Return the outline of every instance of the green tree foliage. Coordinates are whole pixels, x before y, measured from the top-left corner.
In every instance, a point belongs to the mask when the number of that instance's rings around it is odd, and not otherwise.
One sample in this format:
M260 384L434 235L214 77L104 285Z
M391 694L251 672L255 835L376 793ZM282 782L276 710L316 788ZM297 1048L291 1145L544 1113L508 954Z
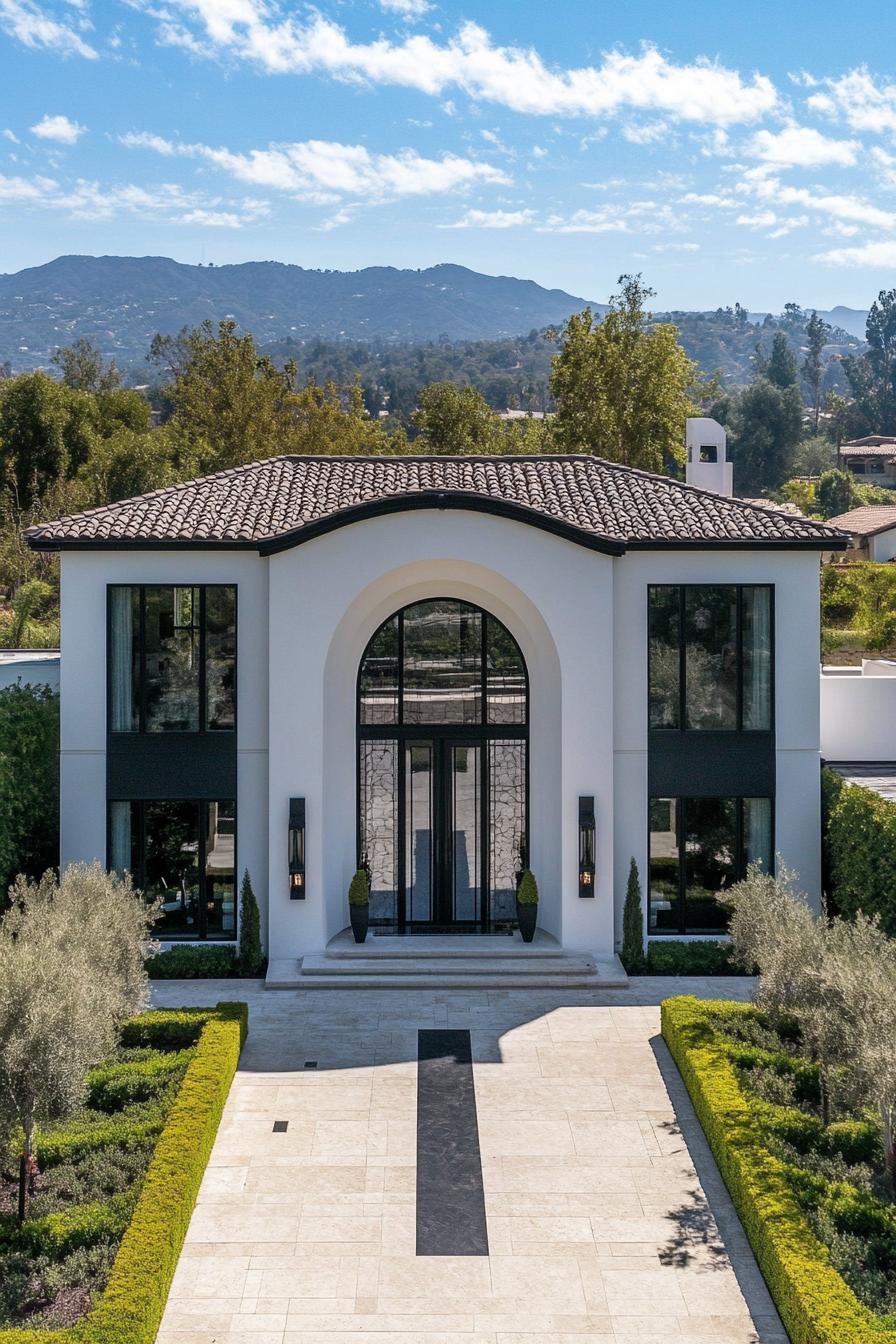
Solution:
M563 331L561 350L553 363L550 387L558 409L552 427L558 450L569 452L589 452L617 462L656 471L683 460L685 419L696 412L693 397L698 370L679 344L677 328L667 324L650 325L645 305L653 293L637 276L621 276L619 292L611 299L610 310L602 321L595 321L590 308L570 318Z
M621 954L621 959L628 973L636 974L644 968L645 959L644 944L644 922L642 892L636 860L632 856L628 879L623 914L623 940Z
M17 872L36 877L58 863L59 751L59 695L46 687L17 685L0 691L0 909L4 904L7 889Z
M264 961L260 932L260 913L247 869L242 882L240 901L239 940L239 965L242 975L257 976L262 968Z
M87 1071L111 1053L123 1018L145 1006L149 987L143 962L153 947L148 933L157 911L133 891L129 880L106 873L100 864L75 864L68 867L60 882L49 872L35 884L20 876L11 890L9 907L0 921L0 1119L20 1125L24 1133L24 1158L20 1187L20 1209L24 1208L27 1166L34 1153L35 1124L69 1116L85 1099Z
M856 785L845 785L837 791L828 812L825 840L830 873L832 899L838 912L846 918L852 918L860 912L878 917L884 930L892 937L896 937L896 804L883 798L872 790Z
M784 332L777 332L773 338L771 352L762 369L764 375L770 383L779 388L785 389L797 385L797 370L796 359L788 344L787 337Z
M896 434L896 289L880 292L870 310L866 326L867 351L860 355L847 356L844 365L854 401L851 429L854 433Z
M0 612L0 647L16 649L23 648L57 648L59 641L59 628L55 616L57 593L54 586L39 578L31 578L23 583L16 591L9 609Z
M824 370L823 353L831 333L831 326L814 311L806 324L807 354L802 366L802 372L811 393L814 431L818 432Z
M797 446L792 461L792 470L796 476L818 477L824 472L836 466L836 449L830 438L825 435L814 435L802 440Z
M823 472L818 482L816 496L818 506L823 518L827 519L849 511L853 507L854 495L853 479L848 471L833 469Z
M106 392L120 386L120 375L113 359L106 364L96 344L87 337L79 337L69 346L58 349L53 356L52 362L60 369L62 381L67 387L86 392Z
M184 477L175 440L168 425L156 429L136 430L122 425L107 437L99 440L85 463L79 468L76 479L80 497L77 507L82 508L99 506L111 501L125 499L173 484Z
M411 417L420 437L416 445L436 455L488 454L494 451L499 435L501 424L481 393L473 387L458 387L448 381L429 385L420 395L420 407Z
M747 388L721 405L716 414L727 422L730 434L730 455L734 464L734 480L738 494L755 495L776 490L793 475L793 461L802 431L802 406L799 390L795 383L781 387L763 374L758 375Z

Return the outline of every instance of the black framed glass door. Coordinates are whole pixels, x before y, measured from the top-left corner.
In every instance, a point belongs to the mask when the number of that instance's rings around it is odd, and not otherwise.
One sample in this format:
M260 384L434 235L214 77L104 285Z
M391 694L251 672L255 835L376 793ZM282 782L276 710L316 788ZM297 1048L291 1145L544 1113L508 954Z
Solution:
M371 924L398 929L471 931L504 927L514 923L516 879L528 856L528 684L521 652L509 632L487 612L447 598L407 607L383 624L369 643L359 671L358 855L371 877Z

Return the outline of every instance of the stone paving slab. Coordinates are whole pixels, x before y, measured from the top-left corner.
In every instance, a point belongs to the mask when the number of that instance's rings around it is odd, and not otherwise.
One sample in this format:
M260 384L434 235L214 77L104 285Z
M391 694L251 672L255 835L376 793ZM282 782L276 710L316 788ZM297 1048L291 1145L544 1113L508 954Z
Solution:
M240 997L250 1002L250 1035L228 1100L159 1332L158 1344L349 1344L363 1336L384 1344L601 1344L786 1344L787 1339L671 1058L659 1035L659 1000L674 993L747 998L750 981L642 978L627 991L391 990L264 991L260 982L156 982L152 992L156 1005L199 1004ZM471 1036L489 1256L416 1257L416 1032L422 1028L468 1029ZM273 1133L274 1120L289 1121L286 1133Z

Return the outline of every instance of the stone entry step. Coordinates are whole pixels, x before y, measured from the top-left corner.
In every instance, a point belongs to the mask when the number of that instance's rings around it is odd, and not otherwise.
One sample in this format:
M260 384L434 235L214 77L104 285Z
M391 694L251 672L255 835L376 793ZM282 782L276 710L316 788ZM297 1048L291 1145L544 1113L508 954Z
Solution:
M363 944L355 944L349 929L336 936L322 954L310 954L299 960L271 960L266 979L266 988L316 989L333 988L417 989L518 988L522 989L625 988L629 981L617 957L599 960L587 953L568 952L545 932L539 930L532 944L524 944L519 936L372 936Z

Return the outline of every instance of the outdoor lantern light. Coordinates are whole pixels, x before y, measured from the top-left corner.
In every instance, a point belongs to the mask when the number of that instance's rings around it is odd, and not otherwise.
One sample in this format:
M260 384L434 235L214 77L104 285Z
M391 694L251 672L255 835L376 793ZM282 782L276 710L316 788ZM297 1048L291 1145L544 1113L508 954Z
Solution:
M587 898L595 896L595 816L593 796L580 796L579 801L579 896Z
M290 798L289 810L288 851L290 899L305 899L305 798Z

